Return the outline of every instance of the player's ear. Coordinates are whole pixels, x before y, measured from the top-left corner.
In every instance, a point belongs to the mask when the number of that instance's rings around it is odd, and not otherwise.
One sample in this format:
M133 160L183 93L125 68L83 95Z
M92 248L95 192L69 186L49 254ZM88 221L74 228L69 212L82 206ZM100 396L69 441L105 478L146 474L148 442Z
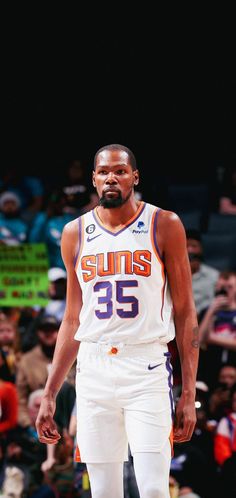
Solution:
M134 185L138 185L139 183L139 172L140 171L136 170L134 172Z
M92 182L94 187L96 187L95 177L95 173L93 170L92 175Z

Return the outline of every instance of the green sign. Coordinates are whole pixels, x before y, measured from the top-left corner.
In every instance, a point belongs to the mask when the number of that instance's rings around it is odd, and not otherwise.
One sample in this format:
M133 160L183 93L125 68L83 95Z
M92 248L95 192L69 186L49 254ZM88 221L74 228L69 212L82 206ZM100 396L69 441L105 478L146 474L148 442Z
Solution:
M49 266L47 248L46 244L40 243L29 244L25 243L17 246L0 245L0 306L27 306L38 305L42 307L46 306L49 300L48 293L49 282L48 279L48 270Z

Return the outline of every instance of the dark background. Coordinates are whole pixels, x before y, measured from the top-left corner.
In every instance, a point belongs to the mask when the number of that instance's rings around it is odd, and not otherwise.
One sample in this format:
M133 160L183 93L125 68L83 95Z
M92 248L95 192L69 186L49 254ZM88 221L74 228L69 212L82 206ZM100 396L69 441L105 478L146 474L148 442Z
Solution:
M65 5L50 12L46 8L13 5L3 18L4 40L3 44L2 77L4 88L2 92L2 161L5 167L13 162L23 171L47 176L54 166L58 172L69 158L83 158L89 167L98 148L108 143L121 143L131 148L135 154L142 173L151 180L153 167L155 176L164 174L176 181L195 181L209 180L218 168L236 160L235 127L236 100L235 53L236 43L233 11L211 10L191 11L185 7L169 7L169 12L151 11L143 6L137 12L137 7L129 12L116 4L104 13L90 4L86 15L69 8L65 11Z

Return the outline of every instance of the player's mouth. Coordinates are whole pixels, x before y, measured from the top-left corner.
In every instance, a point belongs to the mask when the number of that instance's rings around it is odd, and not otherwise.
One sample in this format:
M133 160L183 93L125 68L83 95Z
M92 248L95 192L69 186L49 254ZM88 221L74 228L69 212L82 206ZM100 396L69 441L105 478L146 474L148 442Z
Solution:
M110 193L119 193L119 190L118 189L113 187L109 187L109 188L104 189L103 193L105 194Z

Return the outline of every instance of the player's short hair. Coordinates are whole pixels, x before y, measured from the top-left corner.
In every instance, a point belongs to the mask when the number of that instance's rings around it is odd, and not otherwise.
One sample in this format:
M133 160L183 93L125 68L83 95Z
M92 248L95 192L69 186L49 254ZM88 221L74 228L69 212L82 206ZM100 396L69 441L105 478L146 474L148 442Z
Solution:
M110 144L102 147L97 151L94 157L94 169L95 171L97 157L102 151L109 150L111 151L116 150L125 151L127 154L129 158L130 164L133 170L136 170L137 168L136 159L132 151L127 147L120 144Z

